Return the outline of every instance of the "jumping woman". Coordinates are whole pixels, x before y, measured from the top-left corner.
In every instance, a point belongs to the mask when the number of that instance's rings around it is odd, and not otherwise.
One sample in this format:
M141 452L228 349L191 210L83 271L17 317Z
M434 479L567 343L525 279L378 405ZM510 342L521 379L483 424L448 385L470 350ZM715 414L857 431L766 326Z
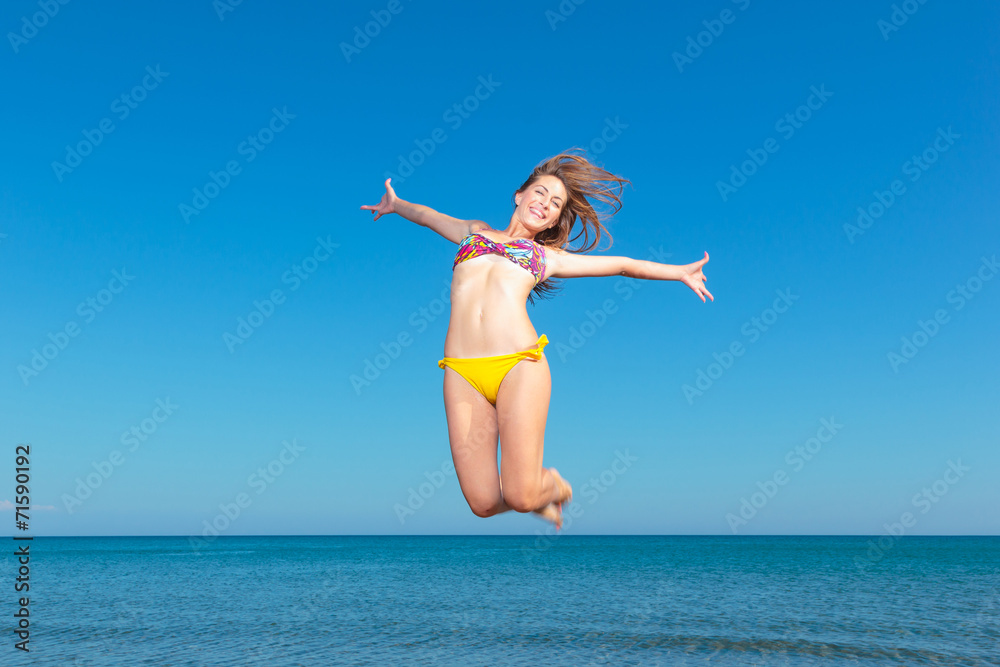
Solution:
M398 198L387 179L385 194L377 206L361 205L375 214L374 221L391 212L430 229L459 246L453 265L451 315L440 366L444 370L443 391L451 450L461 489L474 515L487 517L511 510L524 513L533 512L561 528L563 503L572 498L572 488L554 468L543 468L543 441L551 390L551 375L543 349L548 342L546 335L538 337L526 310L526 300L553 292L553 279L622 275L634 278L682 281L702 299L714 299L705 287L703 268L709 256L688 265L671 265L619 256L587 256L607 231L588 198L602 201L612 207L611 217L621 209L621 190L628 181L594 165L574 149L541 162L513 195L514 209L506 229L498 231L482 220L461 220ZM582 235L584 240L579 248L566 247ZM497 463L498 438L502 445L499 471Z

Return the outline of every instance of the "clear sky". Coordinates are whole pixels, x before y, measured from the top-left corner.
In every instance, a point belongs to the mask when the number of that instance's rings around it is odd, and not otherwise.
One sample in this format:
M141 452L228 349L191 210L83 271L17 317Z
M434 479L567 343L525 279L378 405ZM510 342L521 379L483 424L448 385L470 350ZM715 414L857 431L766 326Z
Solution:
M454 244L395 215L373 222L358 206L377 203L390 172L399 197L503 229L510 219L512 194L539 161L573 146L585 147L599 164L632 180L602 253L684 264L711 253L705 270L715 302L704 304L684 285L600 277L566 281L561 295L528 308L537 331L548 336L553 389L544 458L575 485L579 511L563 531L575 533L881 534L898 521L908 534L998 534L1000 307L998 5L969 2L767 3L751 0L674 3L262 2L97 3L14 0L3 11L5 118L0 254L4 298L0 336L3 531L13 532L15 444L30 443L31 530L38 535L199 534L213 521L224 534L536 533L547 524L516 512L485 520L472 515L450 470L441 370Z

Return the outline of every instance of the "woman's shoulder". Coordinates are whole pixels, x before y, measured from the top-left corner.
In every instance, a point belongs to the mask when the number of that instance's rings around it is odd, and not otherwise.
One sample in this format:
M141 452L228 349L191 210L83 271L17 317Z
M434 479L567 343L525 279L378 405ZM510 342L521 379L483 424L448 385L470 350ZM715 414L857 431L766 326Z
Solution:
M484 230L495 231L489 224L484 221L480 220L470 220L468 228L470 235Z

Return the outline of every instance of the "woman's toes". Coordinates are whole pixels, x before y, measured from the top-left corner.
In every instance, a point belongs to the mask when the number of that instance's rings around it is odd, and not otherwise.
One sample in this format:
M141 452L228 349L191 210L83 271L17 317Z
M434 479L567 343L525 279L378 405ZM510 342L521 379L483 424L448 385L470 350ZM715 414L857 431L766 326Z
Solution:
M535 511L536 514L556 525L557 528L561 528L562 522L562 517L561 508L554 503L551 503L540 510Z
M549 468L556 482L557 487L559 490L559 494L560 502L566 502L572 499L572 487L558 472L555 468Z

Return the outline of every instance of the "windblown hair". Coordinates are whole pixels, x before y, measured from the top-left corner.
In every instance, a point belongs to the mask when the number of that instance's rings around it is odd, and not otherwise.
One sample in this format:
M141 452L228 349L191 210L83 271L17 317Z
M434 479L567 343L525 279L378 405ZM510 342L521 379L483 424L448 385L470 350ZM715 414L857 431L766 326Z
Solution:
M567 199L560 213L558 224L537 234L534 240L542 245L576 253L585 253L595 249L603 235L607 235L610 247L613 239L603 223L622 208L621 194L625 183L632 184L629 180L611 173L593 164L583 155L584 149L575 147L539 163L515 194L523 193L543 175L553 175L561 180L567 192ZM546 279L534 287L529 297L529 302L534 303L533 295L548 299L560 288L559 281ZM606 204L609 210L599 214L589 200L595 200ZM583 236L579 246L572 248L567 245ZM579 219L580 227L573 233Z

